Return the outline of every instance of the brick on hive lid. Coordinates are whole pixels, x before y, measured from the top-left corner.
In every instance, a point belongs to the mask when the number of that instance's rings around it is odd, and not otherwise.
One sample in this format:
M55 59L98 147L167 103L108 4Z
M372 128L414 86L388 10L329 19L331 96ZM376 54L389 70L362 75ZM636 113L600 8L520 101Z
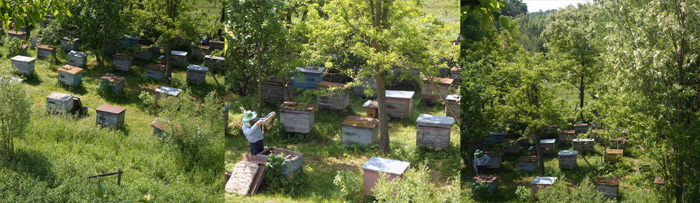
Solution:
M75 75L80 73L84 70L83 69L78 67L66 64L58 69L59 72L63 72L68 73L72 75Z
M358 127L363 128L375 128L379 122L378 119L372 118L363 117L355 116L348 116L342 123L341 125L346 126Z

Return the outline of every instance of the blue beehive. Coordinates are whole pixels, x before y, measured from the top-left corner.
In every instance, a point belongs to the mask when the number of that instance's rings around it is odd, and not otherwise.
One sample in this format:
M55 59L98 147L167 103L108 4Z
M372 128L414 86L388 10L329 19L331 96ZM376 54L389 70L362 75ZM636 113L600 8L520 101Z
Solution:
M488 144L493 145L499 144L503 142L505 138L505 131L498 131L496 132L490 132L489 134L488 141L487 139Z
M127 48L132 47L137 45L140 39L140 36L136 35L124 35L121 41L120 46L123 48Z
M317 84L323 81L323 77L325 74L326 68L322 67L315 67L307 66L305 67L296 67L297 71L294 75L294 87L298 88L307 89L315 89Z

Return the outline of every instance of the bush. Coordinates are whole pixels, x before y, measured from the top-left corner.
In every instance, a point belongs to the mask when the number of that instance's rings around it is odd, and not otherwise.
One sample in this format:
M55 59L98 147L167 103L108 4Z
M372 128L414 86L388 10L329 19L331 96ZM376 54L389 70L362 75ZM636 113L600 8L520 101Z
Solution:
M142 104L141 104L144 109L149 110L155 107L155 96L146 91L142 91L139 95L138 97L142 102Z
M10 58L19 55L24 55L24 51L22 47L23 43L22 40L14 38L15 37L6 37L6 38L3 43L6 43L4 44L7 48L8 52L7 58Z
M346 171L337 171L337 174L334 179L333 183L340 188L341 199L347 202L351 202L353 200L358 200L363 198L363 180L362 176L354 174L354 173Z
M0 102L4 103L0 107L0 153L1 157L12 158L14 153L14 138L20 138L25 134L26 127L30 120L30 103L27 95L21 83L10 80L8 76L0 76Z
M603 197L603 193L596 191L595 186L591 183L589 179L584 179L578 186L574 188L570 188L566 183L565 179L563 177L559 177L553 186L538 190L537 197L539 200L539 202L578 202L585 203L612 202L612 201Z
M267 157L266 172L264 182L267 187L267 191L275 193L279 193L294 194L302 191L300 190L305 183L306 175L303 171L289 178L282 174L285 164L284 154L272 154Z
M516 194L521 202L529 202L534 200L532 194L532 189L528 187L524 186L518 186L516 190Z
M435 188L430 182L430 176L428 168L426 164L421 164L417 169L409 168L400 180L386 181L387 175L382 173L374 188L373 193L378 202L460 202L459 181L458 176L444 188Z

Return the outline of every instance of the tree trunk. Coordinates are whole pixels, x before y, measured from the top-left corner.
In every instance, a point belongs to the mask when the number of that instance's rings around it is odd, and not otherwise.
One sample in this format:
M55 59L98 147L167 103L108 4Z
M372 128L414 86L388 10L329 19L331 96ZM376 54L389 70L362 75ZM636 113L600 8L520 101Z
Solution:
M166 59L166 72L165 81L167 85L170 85L171 83L171 65L172 67L171 58L171 43L172 42L168 41L166 43L166 51L165 55Z
M583 109L584 107L584 102L585 88L584 79L584 75L582 74L580 78L579 94L580 104L580 108Z
M537 159L538 165L538 171L540 175L545 175L545 169L542 151L540 141L539 129L535 128L533 133L534 135L534 139Z
M375 68L376 73L375 78L375 82L377 86L377 90L376 93L378 102L379 124L380 137L379 142L379 147L380 151L384 154L390 154L390 141L388 131L388 115L386 111L386 92L385 71L379 71L380 69L377 64Z
M258 98L259 98L257 110L258 113L262 113L263 103L262 87L263 81L262 70L263 66L262 51L262 42L259 42L261 43L257 45L257 63L258 69L257 73L258 81Z
M294 99L292 97L291 92L288 85L287 81L287 77L282 77L283 83L284 93L288 99L289 100L284 100L284 96L283 99L283 101L294 101Z

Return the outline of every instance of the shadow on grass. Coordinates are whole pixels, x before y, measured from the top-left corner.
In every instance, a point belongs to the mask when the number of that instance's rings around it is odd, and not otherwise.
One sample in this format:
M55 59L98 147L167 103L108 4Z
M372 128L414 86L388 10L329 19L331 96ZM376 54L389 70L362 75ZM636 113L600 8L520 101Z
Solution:
M16 150L11 160L3 159L0 162L2 167L12 170L25 176L33 177L40 181L44 181L53 182L55 177L52 171L52 165L48 158L38 151L33 150L21 149L14 149Z

